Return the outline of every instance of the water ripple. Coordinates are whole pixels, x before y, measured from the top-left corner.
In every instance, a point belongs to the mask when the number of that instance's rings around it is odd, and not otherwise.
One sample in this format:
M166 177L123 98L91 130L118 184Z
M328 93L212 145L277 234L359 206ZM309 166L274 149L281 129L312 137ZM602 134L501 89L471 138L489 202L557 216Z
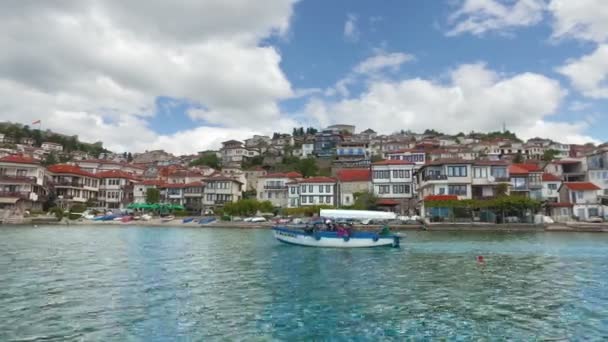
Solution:
M398 340L408 339L425 340L600 340L608 337L608 236L585 234L409 233L403 249L338 250L291 247L275 242L268 231L115 227L46 227L40 229L0 228L0 341L118 340ZM477 264L476 255L484 255L486 264Z

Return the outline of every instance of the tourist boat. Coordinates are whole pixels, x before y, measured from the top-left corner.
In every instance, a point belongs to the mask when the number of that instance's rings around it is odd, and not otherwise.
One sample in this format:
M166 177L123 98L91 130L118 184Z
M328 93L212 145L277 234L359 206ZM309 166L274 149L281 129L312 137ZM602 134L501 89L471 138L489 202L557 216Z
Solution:
M161 218L161 222L165 223L168 222L173 221L175 218L175 216L171 215L167 216Z
M283 226L276 226L272 228L275 238L281 242L288 244L304 246L317 247L357 248L364 247L379 247L383 246L392 247L399 247L401 236L394 234L382 235L371 232L355 232L348 236L340 236L338 232L332 231L319 231L312 233L308 233L304 231L290 228Z
M209 217L207 218L202 218L198 221L200 225L201 224L208 224L213 222L217 219L213 217Z

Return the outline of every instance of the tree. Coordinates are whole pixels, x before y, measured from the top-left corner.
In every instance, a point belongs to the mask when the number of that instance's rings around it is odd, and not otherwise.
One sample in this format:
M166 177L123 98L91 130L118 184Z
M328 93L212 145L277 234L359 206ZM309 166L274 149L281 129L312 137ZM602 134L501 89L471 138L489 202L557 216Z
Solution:
M56 157L54 152L50 152L46 157L42 164L45 166L53 165L58 163L57 157Z
M545 150L543 154L542 160L546 162L550 162L555 159L558 154L559 156L559 151L552 149L547 149L549 150Z
M132 162L133 161L133 157L131 153L132 152L128 152L127 156L127 160L128 162Z
M377 199L372 193L365 191L367 192L359 192L353 194L354 198L354 203L352 207L353 209L362 210L377 210Z
M194 160L190 163L190 166L196 166L205 165L215 169L219 169L220 167L220 161L216 154L212 152L204 154L200 157Z
M159 203L160 201L160 192L158 189L154 188L148 188L146 191L146 203L150 204Z
M384 160L380 155L374 155L371 157L371 161L372 163L377 162Z
M299 172L305 177L309 177L314 176L318 173L319 169L314 158L308 158L299 160L297 164L295 169Z
M524 159L523 161L523 156L521 152L518 152L515 156L513 160L513 163L523 163Z

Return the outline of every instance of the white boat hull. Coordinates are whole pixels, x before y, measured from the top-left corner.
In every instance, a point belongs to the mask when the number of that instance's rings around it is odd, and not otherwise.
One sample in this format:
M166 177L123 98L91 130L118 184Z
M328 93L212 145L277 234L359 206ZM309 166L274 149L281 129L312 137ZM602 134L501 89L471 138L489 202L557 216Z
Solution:
M300 232L282 228L274 228L273 231L275 238L281 242L294 245L314 247L350 248L357 248L380 247L384 246L391 247L398 247L400 238L401 237L393 235L387 236L378 236L374 234L366 234L366 236L357 237L356 233L352 238L335 237L317 233L312 235L305 234Z

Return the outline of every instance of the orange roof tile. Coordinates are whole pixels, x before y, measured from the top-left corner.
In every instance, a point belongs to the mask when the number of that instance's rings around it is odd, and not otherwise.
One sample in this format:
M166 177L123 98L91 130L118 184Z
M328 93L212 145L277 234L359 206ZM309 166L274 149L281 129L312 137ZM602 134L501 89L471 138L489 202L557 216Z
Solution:
M29 157L24 156L20 154L14 154L12 155L5 156L1 158L0 157L0 162L14 163L25 164L40 164L40 162L39 161Z
M542 177L542 181L547 182L558 182L562 180L558 177L552 174L548 173L543 173Z
M57 174L70 174L89 177L96 178L98 178L98 176L92 173L83 170L79 167L77 166L65 164L56 164L48 167L47 170L52 173Z
M337 177L339 181L344 182L356 182L371 181L371 173L370 169L342 169L337 172Z
M571 190L582 191L587 191L585 190L591 191L596 190L600 190L600 188L594 184L590 182L564 182L563 185L564 186Z

